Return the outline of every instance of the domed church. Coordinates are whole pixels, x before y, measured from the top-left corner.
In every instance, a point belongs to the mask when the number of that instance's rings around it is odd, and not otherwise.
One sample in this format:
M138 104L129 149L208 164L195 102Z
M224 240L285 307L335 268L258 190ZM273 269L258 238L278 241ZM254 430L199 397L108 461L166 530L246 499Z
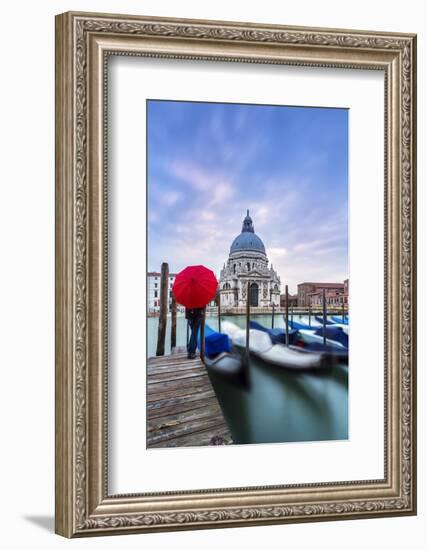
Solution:
M280 305L280 278L269 263L263 242L255 233L252 219L247 209L247 214L243 221L241 233L232 242L228 259L220 273L219 283L221 306L225 308L238 307L244 307L246 303L247 282L250 281L250 305L256 307L266 307L272 304Z

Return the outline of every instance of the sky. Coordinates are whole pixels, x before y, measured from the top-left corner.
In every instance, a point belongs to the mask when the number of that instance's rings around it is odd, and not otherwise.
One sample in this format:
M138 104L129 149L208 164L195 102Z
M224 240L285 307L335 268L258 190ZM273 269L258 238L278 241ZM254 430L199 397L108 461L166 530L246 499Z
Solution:
M148 100L147 105L148 271L159 271L162 262L167 260L171 272L177 272L189 265L203 264L213 270L217 276L228 256L232 241L241 232L242 222L249 208L256 234L263 240L269 260L281 278L282 288L288 283L290 293L296 292L296 285L303 281L341 282L348 277L348 111L343 109Z

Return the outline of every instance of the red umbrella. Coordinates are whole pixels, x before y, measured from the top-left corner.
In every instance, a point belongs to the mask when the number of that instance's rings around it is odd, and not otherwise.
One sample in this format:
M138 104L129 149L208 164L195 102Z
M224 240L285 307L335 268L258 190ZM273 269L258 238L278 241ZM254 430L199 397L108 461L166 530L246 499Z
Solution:
M201 265L189 266L182 270L176 277L172 289L175 298L178 303L188 308L200 308L205 306L215 297L218 283L214 274L211 270Z

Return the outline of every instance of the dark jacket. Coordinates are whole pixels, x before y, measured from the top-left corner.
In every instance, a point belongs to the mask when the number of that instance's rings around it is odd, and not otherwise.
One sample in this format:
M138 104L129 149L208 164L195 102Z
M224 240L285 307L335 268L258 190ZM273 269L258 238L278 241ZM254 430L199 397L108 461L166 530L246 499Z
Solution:
M203 317L204 315L205 308L186 308L185 311L185 318L195 320Z

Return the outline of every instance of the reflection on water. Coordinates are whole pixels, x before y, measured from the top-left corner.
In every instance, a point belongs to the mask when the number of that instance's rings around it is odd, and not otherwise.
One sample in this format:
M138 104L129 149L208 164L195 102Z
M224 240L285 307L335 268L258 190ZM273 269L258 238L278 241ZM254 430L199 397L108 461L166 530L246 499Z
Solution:
M229 384L219 377L210 373L211 380L234 440L236 444L284 442L334 440L348 439L348 368L342 364L321 373L297 373L269 365L251 357L249 368L250 389ZM148 318L148 356L155 355L158 318ZM177 318L177 346L184 346L186 341L186 319ZM233 316L227 318L244 329L246 321L244 316ZM271 317L267 315L256 315L256 320L266 326L271 326ZM217 318L207 318L207 323L214 329L218 328ZM282 316L275 318L275 327L284 327ZM165 349L170 350L170 333L168 329L168 339ZM300 320L297 315L294 320Z
M250 368L250 387L249 391L231 386L217 377L210 376L233 437L235 443L256 443L348 439L347 418L347 367L339 367L328 373L319 374L297 373L269 366L251 357Z

